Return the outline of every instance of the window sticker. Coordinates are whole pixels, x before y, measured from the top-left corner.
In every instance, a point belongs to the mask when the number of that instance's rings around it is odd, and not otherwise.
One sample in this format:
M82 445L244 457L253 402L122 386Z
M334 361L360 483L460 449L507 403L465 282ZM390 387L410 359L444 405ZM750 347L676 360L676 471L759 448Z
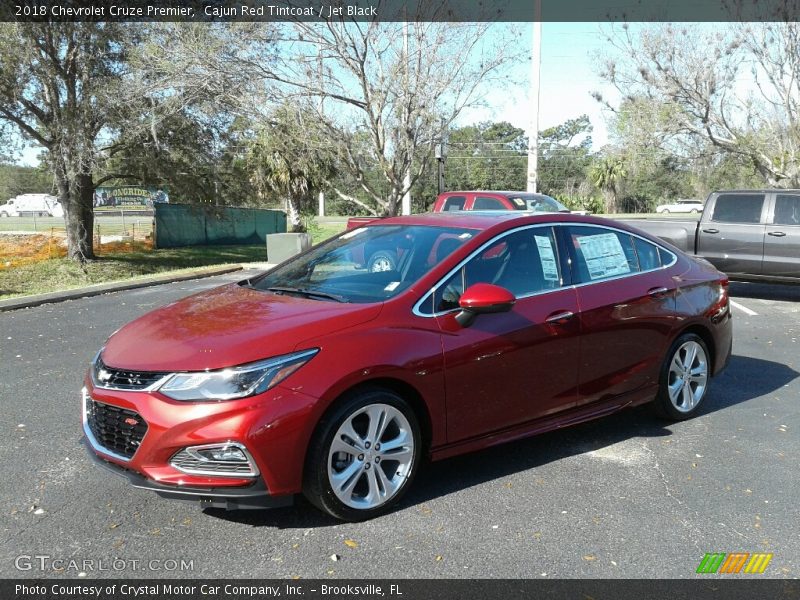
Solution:
M397 281L393 281L395 282L390 282L384 289L384 291L389 292L393 291L399 286L401 282Z
M555 254L550 236L538 235L534 236L539 251L540 259L543 271L544 280L558 282L559 278Z
M590 278L594 280L630 273L630 268L618 236L614 233L584 236L577 238L586 263Z
M467 232L464 232L457 237L460 239L468 239L472 237L472 234Z
M523 199L519 198L512 198L511 200L518 206L525 207L526 205L525 201Z

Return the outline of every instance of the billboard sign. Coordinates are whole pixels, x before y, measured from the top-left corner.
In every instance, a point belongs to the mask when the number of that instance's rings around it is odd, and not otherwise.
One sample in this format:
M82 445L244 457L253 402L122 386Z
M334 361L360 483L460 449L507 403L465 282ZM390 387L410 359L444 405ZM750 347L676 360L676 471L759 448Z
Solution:
M124 208L133 207L151 207L156 203L169 203L169 197L167 191L163 188L152 186L104 186L96 188L94 196L93 204L95 208L102 207L120 207Z

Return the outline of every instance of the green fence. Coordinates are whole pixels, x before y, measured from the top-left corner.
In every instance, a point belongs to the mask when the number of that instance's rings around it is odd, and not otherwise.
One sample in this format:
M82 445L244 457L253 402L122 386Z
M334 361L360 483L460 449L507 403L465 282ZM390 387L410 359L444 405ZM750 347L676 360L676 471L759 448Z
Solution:
M285 233L287 229L286 215L283 211L277 210L177 204L155 204L155 247L160 248L209 245L232 245L265 244L266 235L273 233Z

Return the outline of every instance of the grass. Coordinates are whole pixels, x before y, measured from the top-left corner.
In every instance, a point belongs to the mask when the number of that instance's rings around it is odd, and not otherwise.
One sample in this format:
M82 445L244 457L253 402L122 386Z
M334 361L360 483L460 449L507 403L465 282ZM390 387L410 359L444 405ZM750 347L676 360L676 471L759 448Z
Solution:
M310 229L313 244L317 244L345 230L346 224L344 223L326 223L315 223Z
M152 250L137 242L133 245L138 249L131 250L130 244L104 244L96 251L99 257L84 267L64 257L65 251L64 247L53 243L47 235L32 236L0 236L0 299L79 288L94 284L133 279L166 272L178 272L188 269L205 266L266 261L266 249L263 245L243 246L210 246ZM317 244L344 230L345 224L324 223L312 227L312 243Z
M24 264L14 267L0 269L0 300L22 295L37 294L78 288L100 283L132 279L169 271L176 271L205 266L250 262L264 262L266 253L265 247L259 246L232 246L198 247L126 252L101 256L84 267L66 258L57 258Z

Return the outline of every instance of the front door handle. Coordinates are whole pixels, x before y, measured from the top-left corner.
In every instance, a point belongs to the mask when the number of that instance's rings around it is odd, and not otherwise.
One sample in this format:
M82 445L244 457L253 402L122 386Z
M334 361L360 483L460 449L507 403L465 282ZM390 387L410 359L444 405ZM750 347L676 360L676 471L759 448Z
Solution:
M652 288L647 292L649 296L654 297L658 297L662 295L667 293L669 291L667 287L658 287Z
M559 311L548 316L545 320L546 323L564 324L568 321L575 316L573 312L569 311Z
M703 229L702 231L706 233L712 234L716 234L719 233L719 229L709 228L707 229Z
M776 237L782 237L786 236L786 233L781 231L777 231L773 232L768 232L768 235Z

